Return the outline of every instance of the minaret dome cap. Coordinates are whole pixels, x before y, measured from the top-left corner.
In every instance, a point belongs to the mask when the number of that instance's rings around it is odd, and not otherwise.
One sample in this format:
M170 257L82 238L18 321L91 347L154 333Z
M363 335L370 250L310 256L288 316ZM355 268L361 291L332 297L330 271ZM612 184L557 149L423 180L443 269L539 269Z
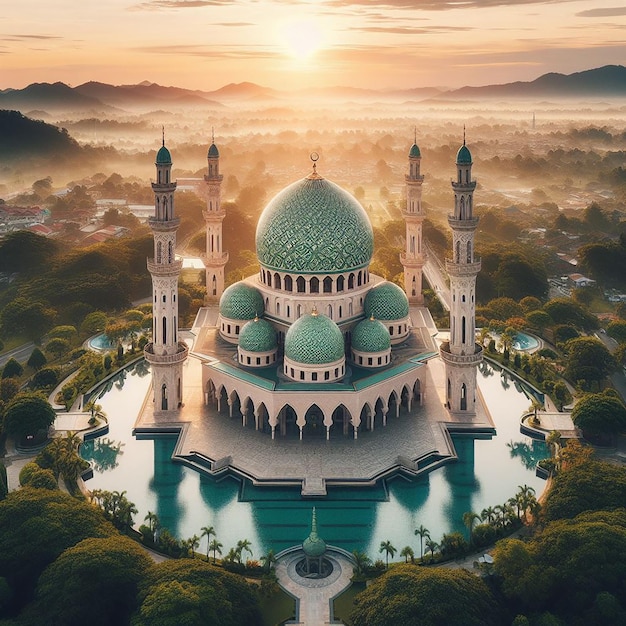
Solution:
M219 152L217 147L214 142L209 146L207 157L210 158L219 158Z
M421 153L419 148L417 144L415 142L410 149L409 158L421 158Z
M160 165L172 164L171 154L167 148L163 144L157 153L156 160L157 165L162 164Z
M472 158L471 154L469 150L465 144L463 144L457 153L456 160L456 165L465 165L472 164Z

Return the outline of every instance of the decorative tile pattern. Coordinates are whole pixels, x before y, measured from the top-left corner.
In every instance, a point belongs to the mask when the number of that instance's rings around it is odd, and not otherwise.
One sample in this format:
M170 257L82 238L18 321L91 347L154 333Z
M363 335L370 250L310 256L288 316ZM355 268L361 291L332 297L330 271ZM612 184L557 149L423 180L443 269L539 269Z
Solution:
M373 317L378 320L390 321L403 319L407 317L409 313L409 306L407 297L404 291L397 285L390 282L383 282L372 288L367 294L364 303L364 309L367 317Z
M262 295L258 290L244 283L239 282L232 285L225 290L220 299L220 303L219 307L221 315L226 318L236 320L251 320L264 314L264 304Z
M356 327L352 330L351 344L354 349L361 352L368 352L375 353L384 351L389 349L391 344L389 332L384 324L378 320L374 319L367 319L358 323Z
M344 357L344 340L342 332L334 322L324 315L307 314L297 319L287 332L285 339L285 356L297 363L306 364L325 364L337 361Z
M256 235L257 255L261 264L274 270L297 273L321 273L346 271L366 267L370 262L373 252L373 231L366 212L354 197L337 185L323 178L315 179L305 178L285 188L265 208L258 223Z
M244 325L239 334L239 345L241 349L250 352L268 352L275 349L277 345L275 328L269 322L263 319L255 318Z

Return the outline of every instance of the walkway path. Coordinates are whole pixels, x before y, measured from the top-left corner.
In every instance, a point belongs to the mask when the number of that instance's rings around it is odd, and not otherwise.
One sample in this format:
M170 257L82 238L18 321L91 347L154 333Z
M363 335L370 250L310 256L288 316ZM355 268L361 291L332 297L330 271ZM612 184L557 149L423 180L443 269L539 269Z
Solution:
M342 624L331 620L331 602L340 593L350 586L353 573L352 564L347 557L337 551L328 550L327 557L333 565L333 571L329 577L322 579L309 579L300 577L296 571L296 563L303 558L304 553L301 549L281 556L275 570L280 585L299 600L296 605L296 621L286 622L291 625L314 626L322 626L326 624Z

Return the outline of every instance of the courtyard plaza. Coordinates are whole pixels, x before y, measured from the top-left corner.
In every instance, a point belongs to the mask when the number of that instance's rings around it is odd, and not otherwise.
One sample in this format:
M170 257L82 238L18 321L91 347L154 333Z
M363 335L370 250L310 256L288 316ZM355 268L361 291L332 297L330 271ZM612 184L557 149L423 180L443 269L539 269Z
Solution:
M438 357L434 336L437 332L429 312L423 307L411 306L410 313L413 329L407 347L415 356L423 355L424 381L421 392L421 402L414 402L410 414L403 405L398 416L388 415L385 427L377 422L373 430L359 430L358 436L335 434L329 439L309 433L301 440L295 435L273 439L266 433L255 430L253 424L243 428L241 417L230 417L226 407L219 414L213 405L205 405L202 384L202 361L209 359L232 361L234 349L219 338L215 325L218 313L216 306L201 308L188 340L192 341L191 358L184 365L185 386L182 406L175 421L171 416L155 414L152 405L152 394L148 394L135 425L135 433L141 436L156 436L160 433L180 432L173 459L219 478L228 472L250 480L257 485L291 485L300 487L304 496L325 496L328 485L367 486L398 471L410 477L456 457L448 429L488 432L493 430L493 424L481 398L477 404L476 414L459 417L449 413L444 404L445 375L444 364Z

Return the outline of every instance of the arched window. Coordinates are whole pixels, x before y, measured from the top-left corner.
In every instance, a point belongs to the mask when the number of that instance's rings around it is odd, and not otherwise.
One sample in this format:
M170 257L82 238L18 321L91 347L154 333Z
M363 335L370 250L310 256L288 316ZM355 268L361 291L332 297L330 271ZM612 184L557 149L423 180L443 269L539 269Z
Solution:
M272 287L272 276L270 272L267 272L267 285L270 287Z
M332 306L330 305L328 305L327 310L327 316L331 319L333 319L333 313Z
M276 311L277 315L280 315L280 302L277 302L276 305Z
M156 262L159 263L161 262L162 258L162 244L159 240L159 242L157 242L157 255Z
M285 290L291 292L293 291L293 284L292 277L288 275L284 277L284 282Z
M275 272L274 277L274 288L280 290L281 288L281 278L279 274Z
M348 278L348 289L353 289L354 287L355 278L354 274L351 273Z
M464 219L465 217L465 200L463 196L462 196L460 200L460 211L459 215L460 219Z
M161 409L164 410L168 410L167 388L165 384L163 384L161 390Z
M344 290L344 285L345 281L344 276L340 275L337 279L337 291L339 292L343 292Z
M163 315L162 322L162 343L165 344L167 343L167 318Z
M461 321L462 323L462 343L465 344L466 340L466 320L465 316L463 316Z
M460 262L460 254L461 246L460 241L458 241L456 242L455 253L455 262Z
M300 293L305 293L306 286L306 282L304 278L305 277L299 276L296 281L297 288L297 292Z
M319 279L316 277L312 277L310 280L310 293L319 293Z
M360 286L362 285L362 273L363 272L359 271L357 277L357 285Z
M410 252L414 254L415 252L415 238L416 237L412 236L410 238Z
M173 262L174 258L173 247L173 243L174 242L170 241L168 243L168 262Z
M217 290L217 283L215 274L212 278L212 295L215 296L216 296Z
M472 261L472 246L471 241L468 241L467 246L467 263L471 263Z
M460 408L460 410L464 410L463 411L467 410L467 389L465 384L464 382L461 386Z
M323 279L323 292L326 293L332 293L332 278L328 276Z

